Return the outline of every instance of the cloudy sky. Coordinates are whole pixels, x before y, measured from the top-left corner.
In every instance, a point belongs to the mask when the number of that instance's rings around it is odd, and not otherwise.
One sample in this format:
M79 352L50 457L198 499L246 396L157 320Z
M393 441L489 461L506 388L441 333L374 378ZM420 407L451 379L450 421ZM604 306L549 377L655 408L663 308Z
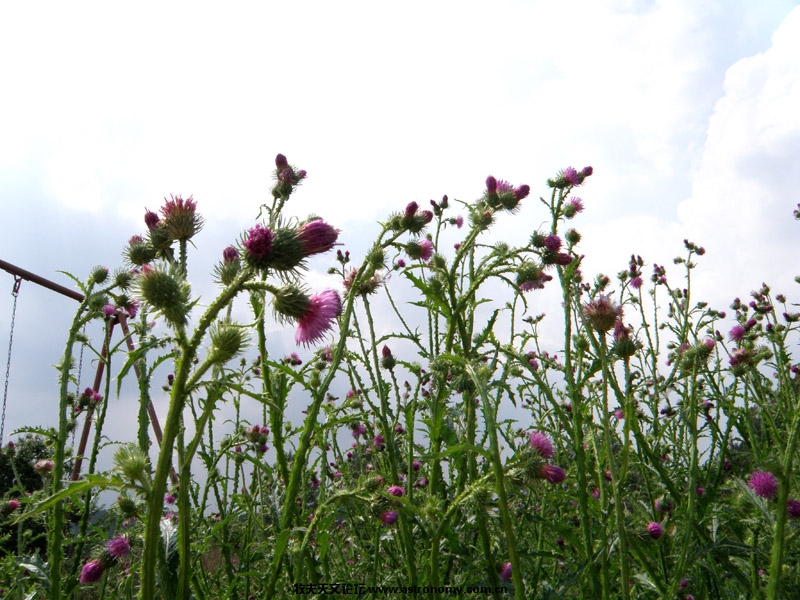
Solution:
M121 248L131 234L143 231L143 208L156 209L168 194L193 195L208 222L189 261L195 291L210 290L208 271L223 249L255 221L259 204L266 201L274 157L280 151L310 175L288 209L298 217L316 212L342 229L341 240L357 257L377 230L376 221L413 200L422 204L444 195L469 201L480 195L487 174L532 186L534 196L546 194L545 180L566 166L594 166L595 174L580 192L587 210L573 223L584 236L585 273L617 273L634 251L650 264L669 264L687 237L708 249L697 275L698 294L720 308L766 281L793 297L800 237L791 213L800 200L795 179L800 170L800 13L794 1L717 0L469 1L440 2L271 2L218 5L84 3L80 5L7 3L0 9L0 229L0 258L69 286L60 269L85 277L93 265L119 266ZM58 361L75 302L23 282L19 303L5 434L24 424L52 425L56 423L57 381L51 365ZM533 198L525 209L497 229L510 241L524 241L546 218ZM4 358L11 313L12 277L0 272L0 345ZM112 436L125 437L125 425L112 425ZM118 415L136 410L119 402Z

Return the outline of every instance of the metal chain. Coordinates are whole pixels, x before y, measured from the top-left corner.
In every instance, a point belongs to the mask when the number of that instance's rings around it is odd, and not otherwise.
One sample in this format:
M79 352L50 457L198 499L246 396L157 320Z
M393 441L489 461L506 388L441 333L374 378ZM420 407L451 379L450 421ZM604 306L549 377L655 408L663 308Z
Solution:
M10 327L9 344L8 348L7 365L5 377L2 416L0 419L0 445L2 445L4 434L4 426L5 422L11 361L14 329L18 295L22 280L19 276L14 276L14 284L12 290L12 296L14 297Z

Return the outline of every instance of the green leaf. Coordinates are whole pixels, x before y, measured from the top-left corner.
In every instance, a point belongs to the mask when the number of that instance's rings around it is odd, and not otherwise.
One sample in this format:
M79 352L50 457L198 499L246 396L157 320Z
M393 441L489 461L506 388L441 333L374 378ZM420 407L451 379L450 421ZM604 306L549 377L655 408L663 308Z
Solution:
M116 476L110 478L100 475L90 475L86 474L84 479L73 483L41 502L37 504L31 509L20 515L14 522L17 523L48 510L56 504L76 494L79 494L93 488L103 489L112 488L117 488L121 489L125 485L122 479Z

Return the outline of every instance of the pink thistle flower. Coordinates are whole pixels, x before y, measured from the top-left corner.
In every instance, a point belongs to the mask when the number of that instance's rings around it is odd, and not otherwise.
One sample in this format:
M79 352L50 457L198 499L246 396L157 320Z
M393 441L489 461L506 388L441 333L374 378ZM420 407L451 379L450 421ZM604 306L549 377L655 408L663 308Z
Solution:
M587 177L591 176L593 173L593 167L591 166L587 166L582 169L581 174L584 178Z
M559 251L562 245L562 241L560 237L556 235L550 235L545 238L544 242L544 246L551 252L555 253Z
M130 543L126 536L120 536L109 540L106 544L106 548L110 555L117 559L125 558L130 552Z
M384 526L390 526L394 524L397 520L399 516L398 511L394 510L389 510L381 513L380 518L381 521Z
M334 290L326 290L318 294L310 297L308 306L305 312L298 320L298 325L295 338L297 344L310 345L320 340L328 330L332 328L334 321L341 311L341 301L339 296Z
M458 229L462 228L463 224L463 217L462 215L458 215L456 218L456 225Z
M91 583L100 580L104 571L104 567L99 559L95 559L85 564L82 569L80 579L80 583Z
M432 258L434 249L433 242L426 238L418 242L421 249L420 260L427 263Z
M115 306L111 304L105 304L107 305L103 306L102 311L105 316L109 318L113 316L116 313L116 309L117 310Z
M541 477L545 479L552 484L557 484L563 482L566 478L566 474L563 469L555 465L546 464L541 467L540 472Z
M800 519L800 501L792 499L787 501L787 509L789 518L794 519Z
M643 283L643 281L641 277L637 276L632 279L630 284L633 289L639 290L641 287Z
M659 539L664 533L663 527L660 523L656 522L652 522L648 524L647 529L648 535L653 539Z
M276 169L279 173L289 166L287 158L282 154L278 154L275 160Z
M582 181L582 177L574 168L570 166L565 169L564 173L564 177L570 185L575 186L579 185Z
M744 337L746 333L746 329L741 325L736 325L730 330L729 335L730 339L737 342L741 341Z
M511 562L506 562L503 566L501 570L500 577L501 581L508 583L512 580L512 566Z
M413 460L412 463L412 470L416 472L418 472L421 468L421 463L417 460Z
M5 505L5 506L1 512L0 510L0 514L8 515L14 512L19 508L20 504L19 500L15 499L10 499Z
M169 494L165 494L164 498L164 502L167 504L171 505L175 504L176 500L175 496L174 495L167 493Z
M298 231L298 235L300 240L303 245L305 255L307 256L320 253L324 253L333 248L338 236L340 230L336 229L321 219L316 219L301 226Z
M391 495L397 497L401 497L405 495L405 491L403 487L398 485L394 485L396 486L390 486L387 491Z
M488 194L493 194L497 193L498 183L497 179L491 175L486 178L486 190Z
M554 454L554 448L550 439L544 434L538 431L530 432L529 439L531 447L542 457L548 460L552 459Z
M778 491L778 480L772 473L764 471L756 471L751 474L748 485L759 496L766 499L770 499L776 495Z
M357 423L352 428L352 436L356 439L366 434L366 426L362 423Z

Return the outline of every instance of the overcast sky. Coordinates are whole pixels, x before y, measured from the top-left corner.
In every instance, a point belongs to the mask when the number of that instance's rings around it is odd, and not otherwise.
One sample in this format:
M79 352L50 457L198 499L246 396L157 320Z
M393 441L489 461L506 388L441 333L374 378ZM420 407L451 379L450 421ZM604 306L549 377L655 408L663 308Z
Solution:
M531 185L533 193L524 210L497 229L511 241L523 242L546 218L534 198L547 193L545 180L564 167L592 165L596 172L580 192L587 210L573 223L584 236L585 273L618 273L634 251L651 264L671 264L687 236L709 250L696 275L698 294L720 309L765 281L794 298L800 240L791 212L800 200L796 179L800 169L800 12L793 0L553 1L427 2L283 2L159 5L5 3L0 10L0 142L0 258L68 286L63 269L85 278L93 265L119 266L121 248L131 235L142 231L144 208L157 209L168 194L193 195L207 223L189 260L196 292L210 290L209 268L257 215L259 204L267 200L274 157L279 151L310 174L288 209L294 215L319 214L343 230L340 239L357 256L388 212L444 195L469 201L480 195L487 175ZM19 300L5 434L24 424L55 425L58 383L52 365L58 361L76 303L25 282ZM11 312L12 277L0 271L0 355L4 358ZM135 406L117 406L118 414L135 414ZM313 280L323 286L325 263ZM108 430L122 439L124 425Z

